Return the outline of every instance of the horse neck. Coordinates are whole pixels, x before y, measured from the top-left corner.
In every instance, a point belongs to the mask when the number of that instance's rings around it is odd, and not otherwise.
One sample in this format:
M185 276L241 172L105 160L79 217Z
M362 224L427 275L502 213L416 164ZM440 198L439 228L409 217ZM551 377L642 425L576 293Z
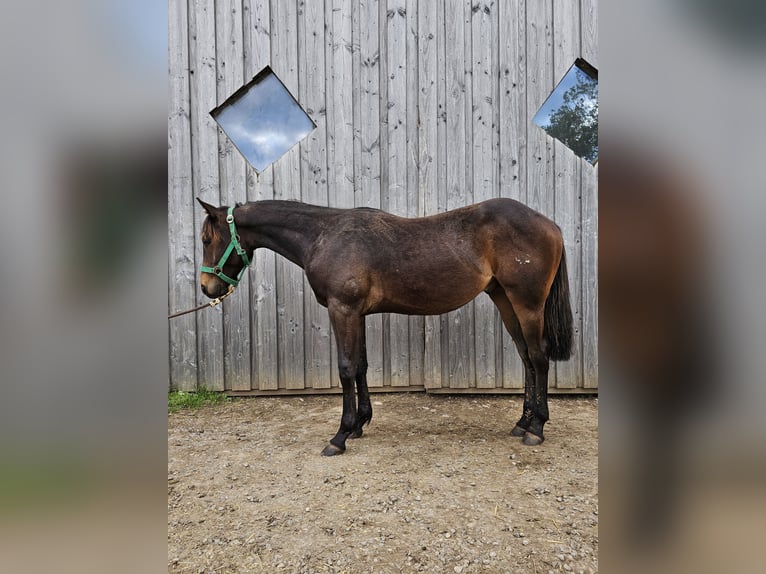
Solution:
M324 222L332 210L290 201L263 201L246 204L240 208L245 214L237 217L238 225L249 249L268 248L303 268L306 262L306 253L322 231Z

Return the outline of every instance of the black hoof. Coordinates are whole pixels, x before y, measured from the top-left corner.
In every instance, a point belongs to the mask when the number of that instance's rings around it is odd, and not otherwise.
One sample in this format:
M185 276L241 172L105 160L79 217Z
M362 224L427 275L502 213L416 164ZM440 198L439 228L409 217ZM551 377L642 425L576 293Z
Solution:
M544 437L538 436L528 431L524 435L522 442L524 445L531 446L536 446L540 444L544 441Z
M328 444L322 451L322 456L334 456L342 454L345 452L345 449L342 449L332 444Z
M523 428L518 425L516 425L511 432L511 435L515 437L523 437L527 431Z

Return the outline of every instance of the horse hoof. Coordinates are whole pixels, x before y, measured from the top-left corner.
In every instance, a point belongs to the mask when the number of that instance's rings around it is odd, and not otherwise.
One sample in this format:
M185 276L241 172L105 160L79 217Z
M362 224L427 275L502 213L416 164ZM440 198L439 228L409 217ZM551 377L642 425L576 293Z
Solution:
M523 438L522 443L528 446L536 446L540 444L544 441L544 437L538 436L528 431L526 431Z
M515 437L523 437L527 431L523 428L517 425L516 425L511 432L511 435Z
M334 456L342 454L345 452L345 449L342 449L332 444L328 444L322 451L322 456Z

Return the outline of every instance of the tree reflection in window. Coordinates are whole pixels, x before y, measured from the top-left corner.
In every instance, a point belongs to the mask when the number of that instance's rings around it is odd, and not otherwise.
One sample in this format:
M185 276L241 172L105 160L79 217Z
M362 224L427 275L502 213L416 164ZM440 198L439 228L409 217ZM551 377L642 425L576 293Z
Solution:
M228 98L225 102L210 113L232 142L257 172L261 172L269 165L277 160L312 131L316 126L270 68L266 67L248 83Z
M577 59L534 117L533 122L574 151L576 155L595 165L598 158L598 81L597 70L581 59Z

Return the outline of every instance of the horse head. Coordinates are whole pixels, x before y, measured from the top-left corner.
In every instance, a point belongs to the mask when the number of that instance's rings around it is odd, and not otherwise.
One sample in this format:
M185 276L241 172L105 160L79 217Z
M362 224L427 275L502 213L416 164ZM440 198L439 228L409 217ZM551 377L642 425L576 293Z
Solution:
M222 297L232 287L236 287L250 260L240 242L240 238L236 228L233 213L234 208L216 207L206 203L197 198L207 214L202 226L201 235L203 251L200 279L201 291L210 298Z

